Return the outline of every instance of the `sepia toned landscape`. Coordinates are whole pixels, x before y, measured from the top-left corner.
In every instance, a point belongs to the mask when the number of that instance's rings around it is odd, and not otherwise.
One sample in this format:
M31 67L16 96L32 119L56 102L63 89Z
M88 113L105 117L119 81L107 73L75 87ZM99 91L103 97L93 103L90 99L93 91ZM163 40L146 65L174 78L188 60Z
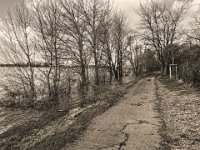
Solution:
M194 0L70 0L6 0L0 0L0 150L200 150L200 15L200 0Z

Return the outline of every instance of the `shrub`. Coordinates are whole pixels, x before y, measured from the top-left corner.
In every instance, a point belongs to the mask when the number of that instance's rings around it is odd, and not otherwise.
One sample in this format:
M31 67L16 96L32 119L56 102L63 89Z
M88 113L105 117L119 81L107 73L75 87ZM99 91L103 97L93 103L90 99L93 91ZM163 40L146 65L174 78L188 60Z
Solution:
M200 86L200 47L196 45L195 46L189 47L184 47L179 57L180 59L180 68L179 66L180 77L186 82L190 83L196 87L199 88Z

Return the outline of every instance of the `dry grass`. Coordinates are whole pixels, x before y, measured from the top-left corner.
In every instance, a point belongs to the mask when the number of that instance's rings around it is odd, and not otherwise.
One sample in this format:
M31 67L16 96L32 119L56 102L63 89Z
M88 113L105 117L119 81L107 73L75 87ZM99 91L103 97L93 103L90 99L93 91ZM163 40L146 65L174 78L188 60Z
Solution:
M198 92L196 92L179 83L176 81L165 78L161 78L159 83L158 81L157 85L158 83L158 94L160 98L161 101L160 108L163 114L163 119L165 123L165 131L166 136L169 139L167 143L169 147L173 150L181 149L194 150L199 150L200 148L200 108L199 110L200 102L200 98Z

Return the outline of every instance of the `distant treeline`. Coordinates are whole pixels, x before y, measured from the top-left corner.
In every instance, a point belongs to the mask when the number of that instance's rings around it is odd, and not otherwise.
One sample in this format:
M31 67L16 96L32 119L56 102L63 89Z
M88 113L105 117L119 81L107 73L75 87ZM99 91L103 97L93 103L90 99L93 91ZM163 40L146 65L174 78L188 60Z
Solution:
M29 65L27 64L0 64L0 67L29 67ZM31 67L50 67L49 64L41 63L37 63L39 64L31 64ZM69 66L71 65L66 65L62 64L64 65L59 65L59 67L68 68L79 68L81 67L77 65ZM107 66L101 66L98 68L110 68ZM88 68L93 68L96 66L92 65L89 65Z
M0 64L0 67L29 67L29 65L27 64ZM47 64L31 64L31 67L49 67L49 65Z

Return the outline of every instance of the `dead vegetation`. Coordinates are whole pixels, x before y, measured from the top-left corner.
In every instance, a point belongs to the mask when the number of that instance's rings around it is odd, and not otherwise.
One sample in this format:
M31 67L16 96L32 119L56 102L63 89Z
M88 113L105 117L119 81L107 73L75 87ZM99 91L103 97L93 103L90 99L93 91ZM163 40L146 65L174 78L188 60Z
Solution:
M168 138L167 143L168 147L173 150L177 149L198 150L200 149L200 108L199 110L200 104L200 98L198 94L198 92L195 92L190 89L185 87L181 82L181 84L174 80L170 80L166 78L162 78L157 82L158 86L158 93L161 100L161 109L163 113L163 117L165 124L166 134Z
M21 125L16 126L12 128L0 135L1 143L0 141L0 146L2 150L12 149L37 150L42 150L46 149L51 150L59 149L67 143L72 142L80 133L82 131L87 127L92 119L96 116L102 113L110 107L114 105L125 93L127 88L129 88L137 81L130 81L123 85L119 85L109 89L97 95L93 96L94 101L89 104L89 102L84 108L78 107L73 109L69 112L61 111L49 111L34 120L31 120Z

